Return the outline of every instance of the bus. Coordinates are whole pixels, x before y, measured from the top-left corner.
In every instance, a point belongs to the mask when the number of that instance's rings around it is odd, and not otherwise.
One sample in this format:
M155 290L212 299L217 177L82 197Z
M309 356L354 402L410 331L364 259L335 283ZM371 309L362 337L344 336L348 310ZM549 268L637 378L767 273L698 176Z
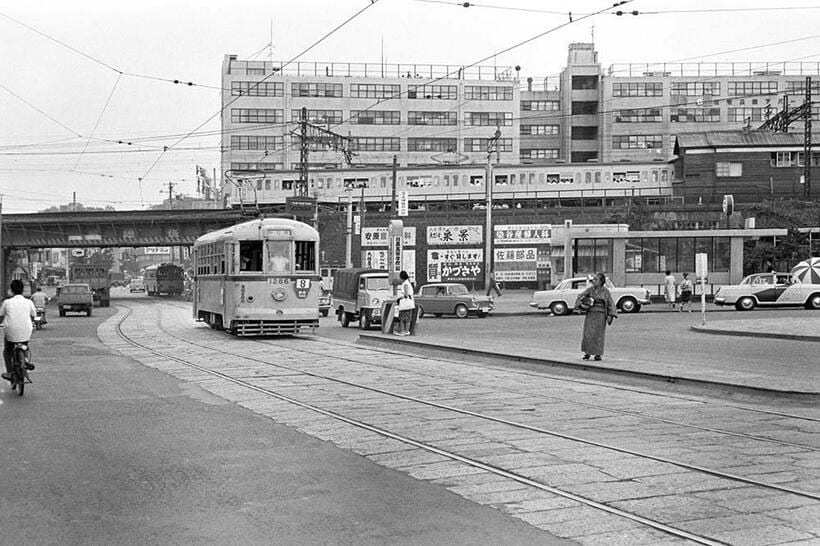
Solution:
M181 295L184 289L184 272L182 267L178 265L169 263L165 263L146 267L144 273L144 285L148 296L158 296L162 295L177 296Z

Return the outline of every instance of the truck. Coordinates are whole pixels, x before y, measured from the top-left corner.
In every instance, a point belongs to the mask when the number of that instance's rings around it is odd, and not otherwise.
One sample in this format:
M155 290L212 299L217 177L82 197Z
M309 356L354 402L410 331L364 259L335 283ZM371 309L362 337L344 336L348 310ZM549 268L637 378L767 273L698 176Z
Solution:
M107 308L110 304L110 278L108 266L99 264L73 264L70 269L70 282L73 284L87 284L93 293L94 305Z
M358 321L360 329L369 329L372 325L381 324L382 320L381 312L382 304L385 300L393 298L392 286L389 281L387 270L355 268L338 269L334 274L333 289L333 305L336 310L337 318L342 327L347 327L352 321Z
M75 283L62 286L57 297L57 304L60 316L65 317L67 312L78 312L85 313L89 318L92 314L93 303L94 303L92 290L88 284Z

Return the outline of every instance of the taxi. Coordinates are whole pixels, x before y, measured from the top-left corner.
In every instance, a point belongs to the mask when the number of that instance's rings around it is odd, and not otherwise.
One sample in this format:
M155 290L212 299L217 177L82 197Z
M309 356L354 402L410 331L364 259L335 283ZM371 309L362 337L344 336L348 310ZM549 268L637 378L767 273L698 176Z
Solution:
M790 273L769 272L749 275L737 285L722 286L715 292L714 303L719 306L728 305L734 305L736 309L743 311L751 310L758 306L764 307L803 306L810 309L820 309L820 284L813 284L796 282Z

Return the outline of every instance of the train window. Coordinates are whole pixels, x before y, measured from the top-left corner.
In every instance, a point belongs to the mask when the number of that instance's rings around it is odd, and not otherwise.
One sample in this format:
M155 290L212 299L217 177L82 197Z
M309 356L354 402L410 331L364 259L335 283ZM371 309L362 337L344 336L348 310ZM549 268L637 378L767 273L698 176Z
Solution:
M271 190L271 180L269 179L265 179L265 190Z
M434 176L433 178L434 182L434 186L439 186L440 182L440 177L438 176Z
M594 183L599 184L602 182L602 174L600 171L596 171L594 174Z
M268 261L268 274L290 273L290 249L291 245L289 241L267 241Z
M545 173L539 173L539 184L544 185L545 183Z
M315 272L316 268L316 243L313 241L295 241L295 252L296 270L304 272Z
M240 271L251 271L262 272L262 241L240 241ZM214 272L216 272L216 268L214 263Z
M317 186L320 190L321 189L324 187L324 180L322 177L318 177L320 178L317 178Z
M483 184L483 175L470 175L470 185L473 186L479 186Z
M653 184L657 184L659 180L659 174L658 170L653 170L651 174L652 176L652 180L651 180Z
M558 174L547 174L547 183L552 184L556 184L560 182L560 175Z
M584 181L587 185L588 184L592 183L592 172L588 171L587 170L584 174Z
M516 181L516 176L515 174L511 174L510 177L510 183L511 185L515 185Z
M664 182L668 182L668 171L665 169L661 171L661 181Z
M459 174L454 174L453 177L453 187L457 187L458 185Z
M443 176L444 187L449 187L450 183L450 176L446 174L444 175Z

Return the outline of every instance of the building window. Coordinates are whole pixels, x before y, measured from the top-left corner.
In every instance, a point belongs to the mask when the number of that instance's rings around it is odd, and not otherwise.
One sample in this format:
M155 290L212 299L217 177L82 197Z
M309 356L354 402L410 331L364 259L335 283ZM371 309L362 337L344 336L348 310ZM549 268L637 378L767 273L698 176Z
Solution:
M720 96L720 82L673 82L671 85L671 95L686 96Z
M307 119L305 121L311 123L323 125L326 124L342 124L343 110L327 110L307 109L306 112ZM291 122L297 122L301 121L301 109L295 109L292 111Z
M573 126L571 130L571 140L596 140L598 137L598 126Z
M235 108L231 110L231 123L256 123L260 124L273 123L283 123L283 110L277 109L261 109Z
M593 115L598 113L598 101L572 101L572 115Z
M408 125L457 125L457 112L433 111L410 111L408 114Z
M522 149L520 152L520 157L523 161L523 159L559 159L559 149Z
M408 138L408 152L441 152L456 151L457 147L457 139L453 138Z
M559 125L520 125L520 134L525 135L544 135L553 136L559 134Z
M578 274L593 274L600 271L607 272L611 272L612 239L575 239L575 247L574 258L576 262L574 269Z
M231 92L232 96L255 96L282 97L284 94L284 84L281 82L262 82L240 81L231 81Z
M663 96L663 86L662 82L625 82L621 83L613 83L612 95L616 97L640 97Z
M731 96L744 96L753 95L776 94L778 93L778 81L730 81L729 84L728 94Z
M464 124L470 126L512 126L512 112L465 112L464 117Z
M342 84L328 83L292 83L291 88L291 94L295 97L334 97L338 98L343 96L342 89Z
M370 152L395 151L400 151L400 139L396 137L353 137L351 140L351 147L352 151L366 151Z
M560 108L560 101L550 100L525 100L521 102L522 106L521 107L523 111L558 111Z
M465 86L465 100L509 101L513 100L513 88L506 86Z
M400 85L378 84L350 84L350 97L355 98L372 98L381 99L397 97L401 94L401 90Z
M268 151L281 149L283 144L283 138L280 136L253 136L231 135L231 150L263 150Z
M572 151L570 157L570 161L573 163L585 163L591 160L598 160L598 155L597 151Z
M738 177L742 176L742 162L716 162L716 177Z
M400 111L355 110L352 110L351 113L350 123L354 125L400 125Z
M457 100L458 96L458 90L457 86L443 85L426 85L422 86L410 86L408 90L407 97L409 99L430 99L453 100Z
M791 167L797 164L797 152L771 152L771 165L778 168Z
M612 145L613 149L662 149L663 143L663 135L613 135L612 140L613 144Z
M762 121L766 118L764 112L766 108L756 107L750 107L748 108L729 108L728 113L729 121L734 122L740 122L742 123L747 121L756 122Z
M806 88L806 84L805 80L789 81L786 82L786 93L791 94L797 94L795 93L805 94ZM820 94L820 80L813 79L811 84L812 94Z
M571 83L573 90L594 90L598 88L598 75L590 75L586 76L580 75L582 76L572 76Z
M464 152L488 152L487 147L490 139L486 138L466 138L464 141ZM502 152L513 152L513 142L511 138L502 138L497 140L498 146L497 151Z
M240 162L232 162L230 165L231 170L240 170L242 171L249 170L253 171L260 170L264 172L270 172L284 169L283 168L283 163L265 162L258 163Z
M662 108L644 108L642 109L632 109L618 110L614 112L614 123L649 123L662 122Z
M720 108L673 108L670 112L670 121L682 123L690 122L705 123L720 123Z

